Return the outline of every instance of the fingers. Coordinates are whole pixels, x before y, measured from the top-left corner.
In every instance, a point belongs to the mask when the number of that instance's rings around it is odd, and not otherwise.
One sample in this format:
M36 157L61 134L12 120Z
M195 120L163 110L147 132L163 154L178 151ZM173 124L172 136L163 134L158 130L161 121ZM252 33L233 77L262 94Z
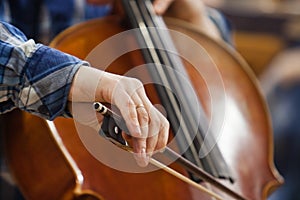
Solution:
M135 154L135 158L138 164L143 167L148 165L150 158L155 151L160 150L166 146L168 137L169 129L169 124L165 118L152 106L149 108L142 106L138 106L136 107L138 119L141 129L142 136L140 137L133 138L133 147Z
M174 0L155 0L153 4L154 6L154 8L157 14L162 14L166 11L169 6L173 1ZM86 0L87 3L91 4L100 5L111 4L115 1L113 0Z
M157 14L161 15L166 12L166 11L170 5L174 0L155 0L153 3L154 9Z
M136 111L140 128L141 130L141 136L139 137L134 138L133 148L134 150L135 155L134 155L137 162L140 166L147 166L149 161L149 155L147 155L147 153L149 150L147 145L148 135L150 134L149 131L149 116L147 112L145 107L141 103L136 106Z
M123 89L115 89L116 91L112 98L115 104L119 109L123 117L130 132L130 143L133 148L134 156L136 160L138 165L145 166L149 163L149 159L153 152L160 149L165 147L167 143L169 123L162 114L152 105L150 101L146 95L144 88L140 81L134 79L126 78L122 78L117 87L121 87Z

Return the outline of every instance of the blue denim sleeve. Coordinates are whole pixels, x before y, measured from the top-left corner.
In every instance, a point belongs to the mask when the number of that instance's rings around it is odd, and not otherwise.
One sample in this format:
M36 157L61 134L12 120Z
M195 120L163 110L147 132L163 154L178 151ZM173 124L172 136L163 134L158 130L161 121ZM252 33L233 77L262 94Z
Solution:
M58 116L69 116L66 108L68 100L68 96L72 81L75 74L81 65L87 65L89 64L77 58L41 44L36 44L33 40L29 40L16 28L6 23L0 23L0 109L0 113L4 113L13 109L18 108L47 119L52 120Z
M233 46L232 32L232 28L229 22L225 16L222 13L215 9L211 8L207 8L207 13L209 17L216 26L220 32L223 39L226 42L232 46Z

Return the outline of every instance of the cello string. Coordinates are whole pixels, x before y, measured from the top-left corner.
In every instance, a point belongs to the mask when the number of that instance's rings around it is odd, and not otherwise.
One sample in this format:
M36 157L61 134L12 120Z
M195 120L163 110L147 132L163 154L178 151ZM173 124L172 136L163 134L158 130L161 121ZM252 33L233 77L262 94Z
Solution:
M164 86L168 88L173 88L170 84L170 78L168 78L167 74L164 72L162 67L158 66L161 61L155 50L155 45L152 40L148 29L142 18L142 14L146 14L140 11L138 6L135 1L129 1L131 8L132 12L128 12L135 14L134 18L139 26L139 29L143 38L145 45L143 45L149 47L148 49L150 56L147 56L147 58L151 57L153 59L148 61L148 63L154 63L155 67L156 68L151 67L152 70L156 69L157 73L156 72L157 76L154 76L151 78L156 79L160 78L160 80L154 82L162 82ZM169 104L169 108L167 110L173 109L173 116L177 116L177 118L176 119L172 118L171 119L173 125L179 123L179 120L182 113L180 108L173 94L167 90L165 90L161 93L165 93L168 99L167 98L168 103L164 104L167 108ZM187 135L189 134L184 134L184 133L188 133L188 127L186 123L182 123L181 122L180 127L182 131L183 132L182 136L186 136L184 141L182 139L181 142L188 141L186 145L191 144L192 144L192 139ZM192 145L191 149L194 161L198 161L197 165L198 164L201 165L198 160L198 156L196 148L195 149ZM162 98L162 99L166 100L167 99Z
M204 158L201 158L201 162L205 165L205 169L216 177L223 178L227 178L231 183L233 181L232 175L216 143L216 140L210 129L208 129L208 123L207 118L199 100L196 98L196 103L200 103L197 112L195 112L195 108L192 100L187 101L186 97L190 96L191 92L194 92L194 89L191 91L189 87L185 87L185 84L179 84L179 78L173 72L174 70L170 72L172 73L164 72L166 76L170 76L169 81L176 91L181 91L179 93L184 101L182 101L182 115L185 119L184 121L189 128L189 132L183 132L183 136L196 138L190 143L192 147L202 151L208 155ZM142 1L136 0L139 6L141 15L144 17L144 21L147 25L147 27L160 27L158 28L151 28L155 31L150 35L155 46L157 53L162 59L162 63L168 66L185 75L189 81L188 75L176 49L162 17L155 15L152 4L150 0ZM208 147L212 147L209 153ZM200 162L199 157L195 160ZM207 134L204 134L205 130L207 130ZM166 50L168 51L162 51L161 49ZM200 120L196 117L199 116ZM193 153L194 157L195 153Z
M214 197L219 200L223 200L223 198L216 193L195 182L191 180L185 176L169 167L158 161L152 158L150 158L150 163L159 168L174 176L187 183L193 186L199 190L211 196L212 197Z
M161 97L168 97L166 98L161 98L164 105L172 114L168 115L173 131L178 129L176 126L180 125L180 130L182 134L177 134L177 139L180 137L184 138L177 141L182 149L182 142L184 146L182 150L187 158L196 163L201 167L216 177L222 178L226 178L232 180L231 176L229 172L228 167L225 161L218 148L215 146L205 158L201 158L201 163L194 143L191 137L186 137L193 133L198 133L199 131L198 137L201 133L201 127L197 127L197 122L195 122L195 118L197 118L198 113L195 113L195 109L190 107L184 100L182 106L186 107L182 111L175 97L169 90L158 91ZM124 6L131 21L133 27L137 27L141 31L141 35L138 35L138 39L142 40L141 47L145 46L148 47L145 58L148 63L161 63L161 56L153 49L155 44L152 42L154 42L151 38L149 31L146 26L145 21L142 17L145 13L141 11L137 3L138 2L145 6L144 1L129 0L131 1L123 1ZM175 86L174 82L178 84L175 80L172 85L168 76L169 74L163 71L162 67L155 65L158 67L153 67L150 69L161 70L156 72L151 71L150 73L155 81L160 78L159 83L163 80L164 86ZM198 143L199 150L201 145L203 150L207 151L205 144L200 141ZM181 95L182 98L185 98L191 95L184 94L186 95ZM179 120L183 117L183 123L179 124ZM191 146L190 150L186 151L187 146ZM205 137L212 137L212 133ZM177 91L186 91L179 88ZM213 160L211 157L212 155L214 158ZM205 167L203 168L202 162ZM199 121L205 121L204 119ZM194 131L195 128L198 131ZM193 114L192 117L189 115Z
M218 181L218 180L208 173L180 155L170 148L166 147L158 155L162 155L172 159L178 164L182 166L187 170L196 175L207 183L212 185L227 194L237 199L245 200L245 198L240 195L227 187ZM127 134L129 133L128 129L124 120L121 116L111 110L99 102L94 102L94 110L104 116L113 118L116 124L112 126L112 130L117 127ZM111 134L116 134L113 130L104 137L118 147L128 152L133 153L132 147L127 144L129 143L122 144L118 140L111 137ZM154 165L158 167L161 166L170 168L165 164L161 161L163 158L152 157L151 159L159 163L159 165ZM166 169L172 173L172 170L176 172L175 176L181 178L182 174L172 169ZM184 176L183 180L184 179L188 179L190 184L190 181L197 185L197 183L191 180ZM99 135L103 136L102 134Z
M155 27L166 28L155 24L154 16L151 15L150 10L152 6L151 2L147 1L138 1L139 5L140 13L142 13L143 20L146 24L147 29L151 38L152 44L153 42L153 47L160 58L159 62L164 64L164 66L170 67L174 69L175 63L182 69L184 68L181 60L180 60L177 55L172 57L168 51L172 50L175 54L177 49L172 45L168 45L168 49L163 42L165 38L167 42L170 36L162 38L168 33L165 31L161 32ZM200 137L200 135L196 134L193 136L189 134L191 130L195 130L192 132L197 132L197 126L195 126L195 123L188 123L193 121L191 115L185 114L187 110L188 106L185 100L181 102L182 109L178 108L179 111L176 113L178 117L183 116L184 119L183 122L185 125L185 127L189 127L189 130L185 129L182 132L185 140L187 140L190 147L190 151L191 151L194 158L195 163L203 167L198 157L197 149L193 143L193 139L192 138L196 137ZM168 70L166 73L163 67L160 67L155 70L157 70L159 75L167 77L167 82L172 86L172 91L176 91L176 95L181 96L180 99L184 99L182 94L177 92L182 91L180 88L180 81L178 81L178 75L179 71L175 70ZM181 71L180 73L181 75L186 74ZM177 105L176 102L171 105ZM151 30L148 30L150 26Z
M167 28L161 17L155 15L153 9L151 1L136 1L139 3L139 7L144 18L145 23L147 23L147 27L159 27L159 29L156 28L150 29L155 31L151 32L152 40L155 46L154 46L156 50L162 59L162 63L175 69L172 71L167 73L163 71L159 74L164 74L165 76L169 76L168 81L181 97L181 99L185 99L184 97L190 96L191 92L194 92L194 89L190 90L178 81L179 79L174 71L180 71L181 76L186 76L188 81L188 76L185 70L185 68L174 45L168 32L163 30L167 30ZM184 122L189 129L187 132L183 132L183 136L188 139L190 148L193 153L194 160L197 164L203 168L202 164L199 165L200 162L197 151L196 149L200 149L200 145L203 151L208 152L207 146L203 138L204 138L203 123L207 121L203 113L204 113L203 108L199 104L199 112L196 112L199 116L199 120L195 117L195 110L185 100L181 102L182 109L180 114L185 118ZM216 154L208 154L202 161L206 166L207 164L206 170L215 176L219 175L215 162L213 162L212 155ZM206 137L206 141L212 138L212 134L210 134ZM181 94L183 90L186 94ZM197 123L201 120L202 124ZM197 103L199 102L198 97L196 102ZM195 139L192 142L191 137ZM215 156L216 158L220 158L220 156ZM166 50L168 51L161 51L161 49ZM193 134L194 133L200 133L198 134ZM189 134L191 133L194 135Z
M208 124L207 117L199 99L196 103L200 102L198 111L194 113L194 107L189 106L190 102L187 106L183 101L184 110L188 110L189 115L187 115L188 119L187 122L190 122L188 126L196 126L197 132L193 141L194 146L200 151L200 149L207 155L205 159L201 158L206 170L208 171L216 177L229 179L230 182L233 182L232 176L222 155L217 146L213 147L217 143L210 129L208 129L209 125ZM140 4L148 8L145 8L143 14L147 11L148 15L144 14L143 16L150 18L144 21L151 21L149 26L160 27L153 30L157 31L156 35L158 36L159 40L156 44L162 44L163 48L168 50L166 53L173 68L184 73L185 66L183 64L180 58L176 48L172 40L169 32L163 30L168 30L167 26L161 16L155 15L153 9L151 2L146 0L144 4ZM179 84L179 87L182 87L180 91L184 92L183 96L187 96L190 94L188 89L183 84ZM195 117L195 113L199 116L200 121ZM212 147L211 151L210 153L208 147ZM175 78L171 78L171 81L177 79ZM189 77L187 73L186 73L185 77ZM191 133L191 129L187 134ZM206 135L204 130L207 130ZM178 83L175 81L174 84Z

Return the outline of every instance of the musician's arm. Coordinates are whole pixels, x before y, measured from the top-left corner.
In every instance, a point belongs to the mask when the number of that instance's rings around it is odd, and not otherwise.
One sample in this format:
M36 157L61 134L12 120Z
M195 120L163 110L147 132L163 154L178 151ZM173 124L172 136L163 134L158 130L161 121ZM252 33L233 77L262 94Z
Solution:
M14 27L4 22L0 24L0 47L1 51L0 68L0 113L4 113L13 109L18 108L47 119L53 119L58 116L70 116L67 111L66 107L68 95L74 75L81 66L88 64L70 55L65 54L41 44L37 44L32 40L27 40L24 34Z
M203 0L154 0L153 2L154 8L157 14L162 15L169 16L181 19L191 23L198 27L200 30L213 38L219 40L223 40L232 45L232 42L229 23L223 15L218 11L207 6L207 1ZM85 0L91 4L111 4L115 0Z
M207 14L210 20L216 27L222 40L223 40L228 43L228 44L233 45L232 30L231 24L230 23L227 19L222 13L215 9L207 7L206 10L207 10Z
M33 40L29 40L17 29L8 23L0 23L0 113L7 112L15 108L19 108L35 115L52 120L57 117L68 114L68 103L71 101L75 103L91 103L95 101L102 101L116 105L119 109L123 117L130 132L133 150L138 164L145 167L148 164L150 155L155 151L165 147L168 138L169 124L165 117L152 105L145 92L143 85L139 80L132 78L120 76L89 67L87 63L75 57L46 46L40 44L36 44ZM143 128L147 123L147 129ZM76 118L78 122L80 119Z
M187 21L195 26L201 31L205 33L211 37L217 40L223 40L232 45L231 33L231 29L230 25L225 17L222 13L215 9L206 6L203 0L156 0L157 4L165 4L168 2L170 3L170 7L166 10L167 6L163 6L164 9L157 9L158 13L177 18Z

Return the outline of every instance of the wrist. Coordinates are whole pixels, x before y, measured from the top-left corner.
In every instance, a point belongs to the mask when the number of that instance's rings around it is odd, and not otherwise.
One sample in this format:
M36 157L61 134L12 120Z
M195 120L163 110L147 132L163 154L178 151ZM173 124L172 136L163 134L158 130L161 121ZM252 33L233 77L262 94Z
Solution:
M120 76L103 71L92 67L82 66L75 75L68 98L69 101L78 102L92 102L96 101L103 102L112 103L112 92L116 85L120 81Z
M70 101L77 102L92 102L95 100L96 92L97 89L99 84L98 83L103 75L103 71L95 69L95 68L85 66L81 66L79 70L77 72L74 77L68 97L69 102Z

